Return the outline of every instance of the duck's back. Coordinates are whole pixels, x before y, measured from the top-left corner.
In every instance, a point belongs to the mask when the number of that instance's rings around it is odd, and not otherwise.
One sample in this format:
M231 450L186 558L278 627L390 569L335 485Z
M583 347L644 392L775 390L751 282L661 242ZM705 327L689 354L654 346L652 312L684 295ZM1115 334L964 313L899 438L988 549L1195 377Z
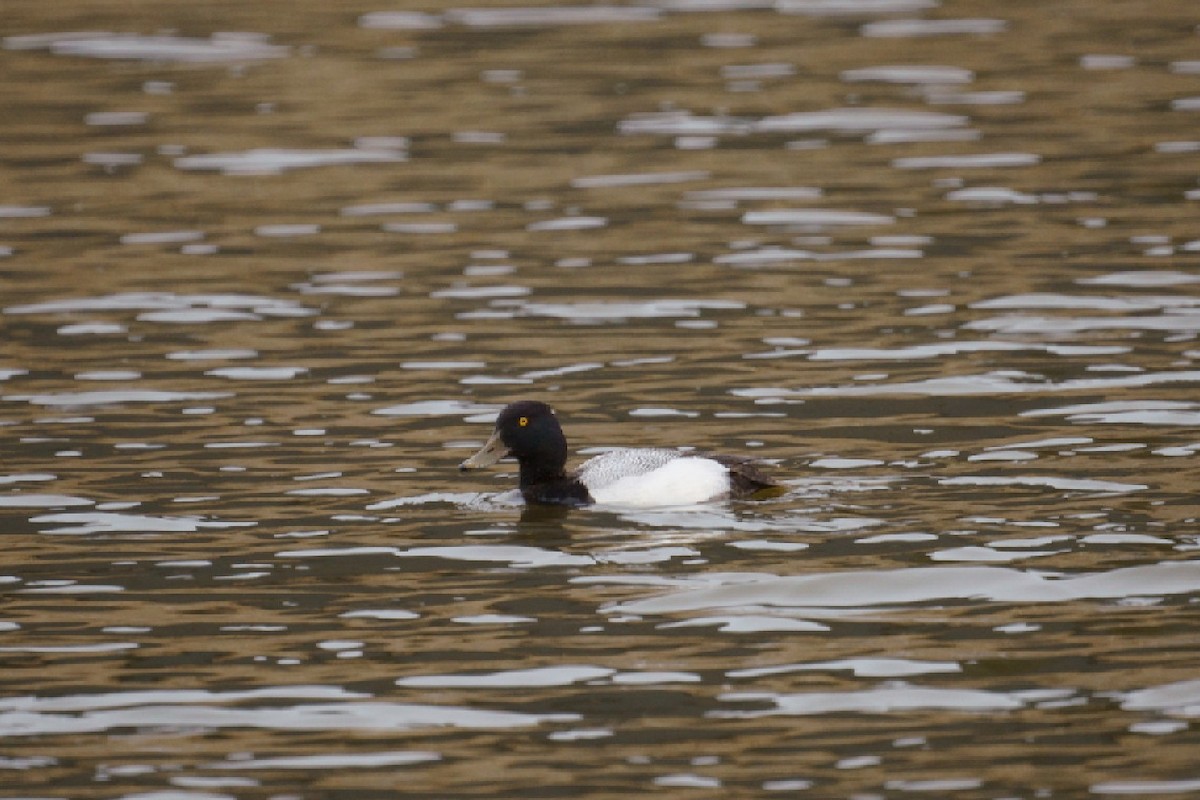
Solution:
M594 500L600 504L643 506L685 505L703 502L727 495L730 489L729 468L711 458L688 455L668 449L625 449L609 451L590 459L581 466L578 476Z

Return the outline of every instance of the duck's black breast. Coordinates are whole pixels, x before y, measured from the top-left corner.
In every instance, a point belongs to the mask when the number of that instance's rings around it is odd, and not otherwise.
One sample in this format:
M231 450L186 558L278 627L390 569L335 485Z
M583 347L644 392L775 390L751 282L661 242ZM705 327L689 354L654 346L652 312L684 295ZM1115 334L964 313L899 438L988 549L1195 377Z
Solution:
M594 501L583 484L574 476L568 475L556 479L521 485L521 493L526 502L534 504L575 506L592 505Z

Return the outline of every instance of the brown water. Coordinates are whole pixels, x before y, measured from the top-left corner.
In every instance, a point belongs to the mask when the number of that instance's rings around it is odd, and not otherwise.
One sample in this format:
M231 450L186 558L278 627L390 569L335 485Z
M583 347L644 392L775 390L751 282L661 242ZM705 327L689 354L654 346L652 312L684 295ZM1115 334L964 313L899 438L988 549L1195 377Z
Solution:
M0 502L5 558L0 570L0 794L7 798L740 797L1054 797L1199 795L1200 369L1200 39L1194 2L744 1L470 10L434 1L415 10L336 4L6 2L0 65ZM511 467L460 477L454 465L485 437L497 408L521 396L553 402L577 453L611 445L686 445L760 456L789 488L779 500L680 509L547 511L520 507Z

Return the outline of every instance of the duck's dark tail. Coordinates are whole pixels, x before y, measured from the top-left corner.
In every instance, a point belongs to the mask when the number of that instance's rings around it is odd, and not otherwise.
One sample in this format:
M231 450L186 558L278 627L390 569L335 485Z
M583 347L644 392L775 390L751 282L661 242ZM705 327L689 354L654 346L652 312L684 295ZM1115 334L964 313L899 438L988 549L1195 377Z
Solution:
M786 487L776 481L761 470L748 458L724 455L711 457L728 468L731 488L730 495L735 498L761 500L780 496L786 492Z

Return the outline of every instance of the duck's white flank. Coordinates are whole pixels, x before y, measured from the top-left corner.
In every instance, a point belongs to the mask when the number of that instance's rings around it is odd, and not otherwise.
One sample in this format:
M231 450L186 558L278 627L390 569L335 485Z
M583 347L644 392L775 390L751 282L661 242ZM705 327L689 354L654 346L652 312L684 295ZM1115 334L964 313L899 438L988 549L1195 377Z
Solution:
M579 477L597 504L641 507L697 504L728 495L730 485L728 468L709 458L682 455L676 451L661 449L628 449L604 453L584 463L579 470Z

